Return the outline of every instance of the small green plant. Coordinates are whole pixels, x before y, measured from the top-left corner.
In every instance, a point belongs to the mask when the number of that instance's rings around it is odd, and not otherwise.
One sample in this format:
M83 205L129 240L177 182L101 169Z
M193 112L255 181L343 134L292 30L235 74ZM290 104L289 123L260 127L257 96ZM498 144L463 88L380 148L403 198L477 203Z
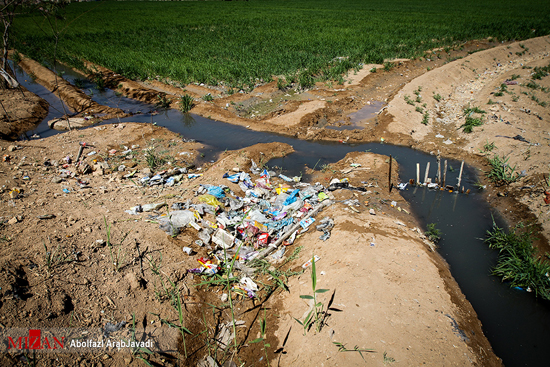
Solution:
M388 364L392 363L396 361L393 357L388 356L386 351L384 351L383 356L383 362L384 364Z
M487 103L489 105L493 105L497 103L498 102L495 102L490 99L489 99Z
M441 238L441 232L438 228L437 230L435 223L429 223L427 226L427 231L426 229L425 235L428 239L429 240L435 243L439 242Z
M185 113L189 112L193 107L194 105L194 98L188 94L186 93L187 94L181 96L180 98L180 102L179 107L182 112Z
M491 167L491 169L487 175L490 180L498 186L505 185L515 182L519 179L519 174L515 170L516 166L512 167L508 164L509 158L501 157L495 154L492 159L488 159L488 162Z
M424 125L428 125L429 121L429 113L427 111L423 114L423 118L421 122Z
M383 67L384 71L390 71L394 66L394 64L390 62L385 62Z
M496 266L492 270L493 275L501 277L503 281L509 281L511 287L519 287L534 292L536 296L550 301L550 264L546 261L536 255L537 251L533 244L534 237L533 232L530 228L526 228L521 222L513 228L507 233L493 221L493 226L492 230L487 231L485 241L491 248L499 251L499 255ZM546 259L550 255L546 253Z
M133 357L138 359L148 366L152 366L146 358L146 355L151 355L154 353L146 347L142 347L136 346L132 348L131 352ZM130 340L128 340L137 344L138 340L136 338L135 313L132 313L132 324L130 330Z
M495 96L499 97L504 95L505 91L507 93L511 93L508 90L507 85L503 83L502 83L499 88L497 92L494 93L494 97Z
M421 115L424 111L422 107L418 106L415 108L415 111L421 113Z
M485 114L486 112L478 107L469 107L464 109L465 121L465 122L461 127L465 133L470 133L473 131L473 127L483 125L483 116L479 117L473 117L473 114Z
M490 144L488 140L487 140L483 147L483 152L489 152L495 149L496 147L495 143L494 142L490 142Z
M370 69L371 74L372 73L376 73L377 69L378 68L374 67Z
M512 95L512 101L514 102L518 102L519 100L519 96L514 95L513 97Z
M270 365L268 357L267 348L269 348L270 344L266 342L266 311L264 307L264 315L263 319L260 320L260 337L248 343L251 344L262 342L263 344L263 349L265 354L267 366L269 367Z
M415 105L413 100L410 99L410 96L406 95L404 97L405 102L410 105L414 106Z
M69 263L75 260L70 258L70 254L65 254L63 246L59 245L54 249L48 249L44 241L43 246L45 251L44 256L44 265L48 276L50 276L57 267L65 263Z
M202 97L203 100L207 102L213 101L214 98L213 97L211 94L212 93L208 93Z
M179 324L177 324L166 319L162 319L159 314L151 313L158 317L162 324L164 324L172 328L177 328L182 337L185 357L187 358L186 341L185 335L193 335L188 329L183 326L184 318L184 312L180 288L168 277L165 279L160 269L162 262L162 254L161 252L158 262L151 256L146 258L148 261L153 275L157 276L160 281L163 290L157 290L156 280L154 284L155 292L158 300L169 299L172 307L177 312ZM167 287L169 283L170 287Z
M112 267L114 272L118 272L122 268L124 261L125 257L125 253L123 247L122 248L123 243L129 234L131 232L129 231L125 234L122 239L118 244L113 244L111 241L111 224L107 224L106 218L104 215L104 221L106 229L107 240L106 242L109 249L109 253Z
M438 93L436 94L434 94L433 97L437 102L440 102L442 100L442 96Z
M534 72L531 76L532 79L535 80L540 80L544 77L548 76L550 72L550 63L549 65L542 67L536 67L532 70L534 70Z
M146 154L146 161L149 168L154 169L165 164L166 163L166 159L160 157L155 153L154 149L150 148L152 149L147 149Z
M373 353L374 351L373 349L369 349L359 348L356 344L353 349L350 349L346 348L344 344L339 342L333 342L338 348L339 353L340 352L358 352L363 360L366 362L363 353Z
M171 102L172 102L170 98L169 98L164 94L158 94L157 97L156 107L166 109L170 107Z
M312 257L311 273L313 295L300 295L300 298L309 300L313 300L313 306L311 310L308 314L303 322L295 318L294 319L303 327L304 331L304 336L314 323L315 323L317 332L320 332L323 323L324 315L326 315L326 311L323 310L324 306L321 302L317 302L317 294L325 293L329 291L329 289L316 289L317 278L316 276L315 256Z

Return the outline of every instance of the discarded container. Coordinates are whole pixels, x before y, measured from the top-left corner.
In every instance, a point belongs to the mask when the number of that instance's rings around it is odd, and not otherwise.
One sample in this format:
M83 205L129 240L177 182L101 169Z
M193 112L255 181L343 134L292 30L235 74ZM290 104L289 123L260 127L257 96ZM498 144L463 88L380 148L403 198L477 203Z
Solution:
M308 261L302 265L302 268L307 269L305 268L311 267L312 263L312 260L310 260ZM316 256L315 254L314 259L316 263L320 260L320 257L317 255Z
M161 208L167 204L163 202L161 203L146 204L142 206L142 210L145 212L147 212L160 209Z
M182 249L184 253L187 253L190 257L193 252L193 250L189 247L183 247Z
M217 229L212 237L212 242L213 242L223 249L227 249L232 247L234 245L235 237L230 234L224 230L222 229Z

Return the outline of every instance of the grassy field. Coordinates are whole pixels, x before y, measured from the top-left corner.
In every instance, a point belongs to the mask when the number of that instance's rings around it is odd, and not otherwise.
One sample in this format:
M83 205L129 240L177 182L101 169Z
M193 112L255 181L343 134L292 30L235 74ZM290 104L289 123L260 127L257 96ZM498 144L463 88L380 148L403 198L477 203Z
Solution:
M500 40L521 39L550 34L550 3L538 0L388 0L384 1L366 0L252 0L247 2L233 1L139 2L117 1L73 3L63 10L64 19L57 19L54 26L59 34L58 58L75 66L82 58L99 64L131 78L166 78L183 83L200 82L215 85L221 82L234 87L250 86L278 75L297 80L305 86L316 80L338 79L345 71L359 67L361 63L380 63L386 58L419 56L432 47L452 45L460 41L492 36ZM43 16L18 16L14 28L15 48L36 59L52 58L54 39L51 28Z

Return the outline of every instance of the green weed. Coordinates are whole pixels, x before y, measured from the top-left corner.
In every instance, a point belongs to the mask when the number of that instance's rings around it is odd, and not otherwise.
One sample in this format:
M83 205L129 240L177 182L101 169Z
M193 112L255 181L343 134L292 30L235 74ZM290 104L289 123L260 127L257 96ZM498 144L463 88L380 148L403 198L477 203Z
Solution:
M353 349L349 349L345 347L345 345L339 342L333 342L338 348L339 353L340 352L358 352L363 360L366 362L365 357L364 359L363 353L373 353L374 351L375 350L369 349L359 348L356 344Z
M104 221L106 229L107 240L106 242L109 249L109 253L112 267L114 272L118 272L122 267L124 262L125 256L125 252L122 246L130 231L123 236L121 241L117 244L113 244L111 241L111 224L107 224L106 218L104 215Z
M424 125L428 125L429 121L429 113L427 111L423 114L423 118L421 122Z
M488 159L488 162L491 167L491 169L487 175L490 180L498 186L505 185L512 183L516 181L520 178L518 173L514 171L517 166L511 167L508 163L509 158L501 157L495 154L492 159Z
M186 113L190 111L193 108L194 104L194 98L188 94L186 93L187 94L181 96L180 98L180 102L179 107L182 112Z
M60 245L53 249L48 250L47 246L43 241L44 253L44 265L48 276L51 276L54 270L63 264L68 263L75 261L75 258L71 259L71 255L64 252L64 248Z
M164 94L158 94L157 96L156 107L166 109L170 107L171 102L172 102L170 98L169 98Z
M438 228L437 230L435 223L429 223L427 226L427 231L426 229L425 235L429 240L435 243L439 242L441 238L441 232Z
M266 325L267 321L266 316L266 311L264 307L264 315L263 319L260 319L260 337L254 340L249 342L251 344L262 342L263 344L263 349L265 354L267 366L269 367L270 365L267 350L270 346L270 344L266 342Z
M440 102L442 100L442 96L438 93L436 94L434 94L433 97L437 102Z
M203 100L208 102L213 101L214 98L213 97L211 94L212 93L208 93L202 97Z
M487 231L485 241L491 248L499 251L499 255L496 266L492 270L493 274L502 278L502 281L509 281L511 287L519 287L534 292L536 296L550 301L550 264L541 258L536 257L537 250L533 245L534 236L532 230L524 227L521 223L516 226L507 233L493 222L493 226L492 230ZM546 259L550 258L547 252Z
M320 331L322 327L324 318L323 316L326 315L326 311L323 310L324 306L321 302L317 302L317 294L325 293L329 291L329 289L316 289L317 278L316 276L315 255L312 258L311 272L312 286L313 295L300 295L300 298L309 300L313 300L313 306L311 310L303 321L294 318L303 328L305 334L315 323L317 332L321 332Z

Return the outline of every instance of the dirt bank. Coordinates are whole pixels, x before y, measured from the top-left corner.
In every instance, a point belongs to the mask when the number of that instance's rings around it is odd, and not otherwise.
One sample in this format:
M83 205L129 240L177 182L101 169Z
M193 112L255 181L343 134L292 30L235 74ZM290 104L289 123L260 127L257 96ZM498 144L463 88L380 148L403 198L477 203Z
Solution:
M151 151L165 163L156 170L191 166L201 144L183 141L175 134L148 124L119 124L73 131L45 139L16 143L0 142L3 152L11 158L1 166L3 222L1 229L0 286L3 291L1 324L5 327L104 327L105 323L131 322L132 318L159 328L163 319L178 323L177 313L161 290L160 277L154 272L158 265L164 277L178 284L186 310L184 323L196 338L189 337L186 347L190 356L187 360L181 355L174 360L160 356L151 357L155 363L194 365L209 352L206 346L219 336L219 326L230 320L229 309L219 300L224 290L219 287L193 287L201 278L187 273L207 251L195 245L198 233L190 227L175 237L168 236L155 224L147 221L148 213L130 215L125 211L138 204L196 201L194 191L202 184L224 184L241 196L240 187L221 177L228 171L250 169L251 159L263 165L268 159L291 153L293 148L281 143L262 144L234 152L225 152L218 161L189 171L203 176L193 179L185 178L175 186L139 186L140 178L148 174L147 161ZM256 299L235 298L235 319L244 321L237 334L239 343L256 339L265 308L267 323L268 359L280 359L280 365L363 365L360 353L341 353L333 342L375 350L363 356L377 366L394 358L396 365L433 364L498 365L472 308L464 298L440 257L433 252L409 215L407 204L395 190L389 195L386 185L388 162L386 157L368 153L353 153L314 176L315 181L328 182L335 177L348 177L352 186L363 186L362 181L371 182L366 191L337 190L329 194L334 203L317 216L318 221L326 216L333 218L335 226L327 242L319 240L320 232L308 231L287 248L287 257L295 251L295 258L279 269L288 273L287 290L262 286ZM311 282L309 269L300 275L302 265L313 253L320 256L317 266L318 287L331 289L319 298L326 305L333 299L324 325L319 333L312 330L303 336L303 331L293 317L301 319L309 306L298 296L310 293ZM262 344L245 344L236 357L225 353L218 347L210 351L221 362L231 359L250 365L266 366ZM137 355L111 352L78 355L79 364L141 365ZM84 173L65 157L75 158L80 141L88 144L83 153L84 161L94 170ZM17 354L3 354L4 364L25 364L28 358ZM38 355L40 365L56 365L60 363L43 355ZM118 257L113 258L106 240L109 226L112 245ZM71 365L74 355L61 355L59 361ZM270 284L269 279L258 274L253 278L260 284ZM180 249L190 245L197 253L190 257ZM358 205L349 206L343 201L357 199ZM274 177L271 183L286 185L283 180ZM220 309L213 314L208 304L213 304ZM393 199L398 203L394 208L388 204ZM135 171L136 175L130 178L123 177Z

